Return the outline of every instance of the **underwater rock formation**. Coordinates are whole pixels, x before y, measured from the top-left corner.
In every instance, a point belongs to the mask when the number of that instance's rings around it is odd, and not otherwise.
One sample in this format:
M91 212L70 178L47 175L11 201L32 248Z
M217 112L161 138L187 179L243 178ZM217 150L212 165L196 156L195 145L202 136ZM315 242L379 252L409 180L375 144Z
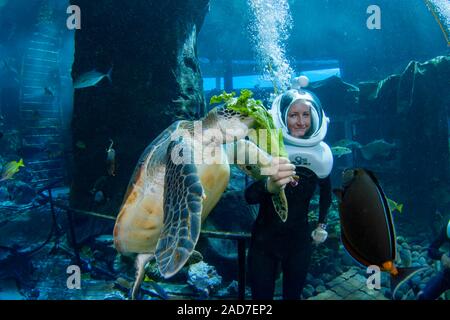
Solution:
M450 56L440 56L423 63L411 61L402 74L393 75L379 82L364 83L360 84L361 91L360 106L365 114L379 117L370 119L373 123L376 119L376 132L395 141L398 147L398 161L389 172L389 179L398 186L405 203L405 209L421 221L429 218L433 207L448 208L450 204L450 193L448 182L450 178L449 163L448 130L447 116L450 105L450 95L448 89L448 84L450 72ZM388 171L386 163L384 168Z
M74 81L87 72L94 70L105 73L112 68L111 81L103 80L95 86L75 90L72 127L74 155L72 173L71 206L81 209L107 213L113 216L117 213L130 178L141 153L152 140L171 123L179 117L187 118L200 116L205 108L201 76L196 54L196 39L209 6L209 0L171 1L147 1L133 0L120 3L118 8L113 7L117 2L102 0L96 1L79 0L70 2L81 7L81 29L75 33L75 58L72 74ZM115 158L115 176L108 174L106 160L110 139L114 142ZM93 189L102 191L105 198L101 203L96 203ZM112 224L107 223L107 228L112 230Z
M207 297L222 284L222 277L219 275L214 267L209 265L204 262L200 262L190 266L188 273L188 283L196 289L202 296Z

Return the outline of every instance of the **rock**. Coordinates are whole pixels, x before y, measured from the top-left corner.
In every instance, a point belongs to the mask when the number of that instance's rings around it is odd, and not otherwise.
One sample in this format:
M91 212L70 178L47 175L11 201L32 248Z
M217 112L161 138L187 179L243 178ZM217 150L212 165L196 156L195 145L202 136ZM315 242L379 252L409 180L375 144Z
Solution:
M316 290L315 290L317 294L319 294L326 291L327 290L325 286L321 285L320 284L317 288L316 286Z
M314 279L314 277L309 273L307 273L306 279L306 283L312 284L311 283Z
M314 278L311 282L310 284L314 287L323 286L324 284L323 280L316 278Z
M427 263L426 259L424 257L420 257L418 261L419 264L422 265L426 265Z
M410 245L406 242L403 242L402 244L402 248L409 250L410 249Z
M398 236L397 238L397 242L400 246L404 241L405 243L405 238L401 236Z
M422 251L423 249L423 247L419 245L413 245L411 248L412 250L417 251Z
M348 254L346 254L342 256L342 261L343 265L351 266L354 265L355 262L354 261Z
M307 299L313 296L314 292L313 290L308 289L304 288L302 293L302 297L303 299Z
M235 280L234 280L225 288L223 288L218 291L217 295L223 297L233 295L231 296L236 296L238 293L238 282Z
M421 283L421 279L420 275L415 275L415 276L410 279L412 280L410 280L413 285L417 286Z
M9 194L8 190L5 186L1 186L3 187L0 187L0 201L8 201L9 199Z
M322 276L322 278L324 282L328 282L332 280L333 278L333 276L332 275L328 273L324 273Z
M34 189L32 187L25 183L21 181L15 181L15 182L8 185L8 191L11 197L12 201L13 201L17 204L27 204L31 202L36 197L36 193Z
M403 265L403 266L408 267L411 265L412 261L412 255L410 250L405 249L401 249L399 254L401 258Z
M303 290L302 295L305 298L303 299L308 299L308 298L313 296L314 295L314 291L315 291L314 287L310 285L306 285Z
M334 267L334 271L337 275L341 275L344 271L343 270L339 265L335 265Z
M202 261L202 262L197 263L190 266L188 272L188 278L187 282L196 290L203 296L208 297L217 287L221 285L222 281L222 277L217 274L215 267L209 265Z

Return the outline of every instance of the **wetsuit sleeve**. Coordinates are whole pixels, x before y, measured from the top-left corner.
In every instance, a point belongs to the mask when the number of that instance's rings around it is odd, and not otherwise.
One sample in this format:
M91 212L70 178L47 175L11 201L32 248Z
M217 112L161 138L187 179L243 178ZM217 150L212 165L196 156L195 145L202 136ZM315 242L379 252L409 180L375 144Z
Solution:
M326 223L327 213L328 215L328 210L331 204L332 199L331 190L331 179L329 175L328 177L327 177L323 179L319 179L320 196L319 209L319 218L318 223Z
M439 249L447 240L446 230L446 226L444 226L444 227L439 234L437 238L433 241L428 249L428 254L430 258L436 260L440 260L444 252L440 251Z
M245 191L245 198L248 204L258 204L262 202L264 198L271 194L266 191L265 185L266 181L265 179L263 180L259 180L251 184Z

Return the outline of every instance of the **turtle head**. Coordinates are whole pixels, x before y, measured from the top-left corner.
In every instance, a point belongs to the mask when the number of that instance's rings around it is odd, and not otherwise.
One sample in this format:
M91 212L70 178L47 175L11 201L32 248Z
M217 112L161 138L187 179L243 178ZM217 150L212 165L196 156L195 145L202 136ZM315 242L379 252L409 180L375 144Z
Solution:
M217 109L217 125L222 134L224 138L224 143L228 143L245 138L248 134L249 130L254 127L255 121L251 116L245 114L227 107L221 107Z
M211 110L215 113L216 124L215 127L220 129L225 138L224 144L245 138L247 136L257 145L265 151L273 155L287 156L284 146L281 131L275 127L271 116L260 100L256 100L252 98L253 94L250 90L244 89L239 97L235 97L235 93L224 93L218 96L211 97L211 104L216 103L223 103L219 108ZM259 130L264 130L267 134L267 140L259 139Z

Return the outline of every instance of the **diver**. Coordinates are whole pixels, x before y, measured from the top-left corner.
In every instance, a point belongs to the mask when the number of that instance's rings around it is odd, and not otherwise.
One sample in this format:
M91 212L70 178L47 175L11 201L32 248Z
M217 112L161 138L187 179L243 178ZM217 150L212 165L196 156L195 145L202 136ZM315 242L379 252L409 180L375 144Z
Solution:
M441 294L450 289L450 253L446 254L439 249L444 243L449 242L450 244L450 219L447 224L442 228L438 236L431 244L428 250L428 254L431 259L441 261L442 269L437 275L430 279L423 290L419 292L418 296L418 300L436 300Z
M275 99L271 111L276 127L282 129L285 146L289 156L289 160L285 158L273 158L278 171L264 180L260 180L250 185L245 192L246 201L250 204L260 204L258 217L254 223L248 257L249 279L253 300L270 300L274 298L275 285L280 263L283 276L283 299L291 300L300 299L311 259L312 250L311 237L316 245L323 242L327 239L326 224L326 216L331 203L331 181L329 176L333 163L333 159L330 148L322 141L326 134L329 119L325 117L320 102L316 96L300 88L300 90L291 89ZM311 235L308 219L309 204L317 186L320 187L319 217L317 226ZM272 204L271 195L279 193L284 187L288 204L288 219L284 222L280 219ZM297 185L293 175L300 177Z

